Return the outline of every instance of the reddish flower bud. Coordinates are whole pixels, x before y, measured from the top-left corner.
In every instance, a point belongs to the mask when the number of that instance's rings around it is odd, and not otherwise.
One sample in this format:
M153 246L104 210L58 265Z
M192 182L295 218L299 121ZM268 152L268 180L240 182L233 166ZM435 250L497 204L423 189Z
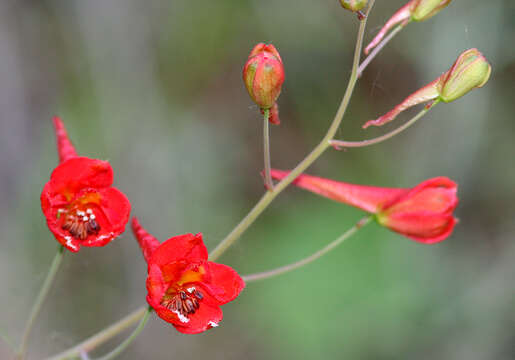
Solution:
M262 109L269 109L273 107L281 91L281 87L284 81L284 70L282 61L280 55L272 44L268 45L261 43L254 47L249 56L243 70L243 80L250 96L255 103Z
M148 265L147 290L147 301L161 318L170 323L181 333L190 334L200 333L218 325L223 316L220 306L234 300L245 287L245 283L233 269L225 265L207 261L208 254L201 235L187 234L173 237L161 244L158 240L141 227L137 219L133 217L132 228Z
M449 4L453 0L411 0L397 11L387 22L376 36L364 50L365 54L368 54L374 47L378 45L388 32L390 29L399 24L403 26L407 25L411 21L424 21L435 15Z
M428 244L435 243L443 240L450 235L457 221L453 216L453 212L459 202L456 195L457 187L456 183L445 177L439 177L427 180L412 189L398 188L387 188L350 184L333 180L301 174L292 182L297 186L331 199L340 202L359 208L365 211L376 215L378 223L415 241ZM287 176L289 172L277 170L272 170L271 174L273 178L280 180Z
M342 7L353 12L356 12L362 10L367 4L368 0L340 0L340 3Z
M45 184L41 196L41 206L50 230L55 236L56 240L72 252L78 252L81 246L93 247L106 245L123 232L130 216L130 203L126 196L118 190L111 186L113 182L113 170L107 161L78 156L67 136L66 131L60 119L56 117L54 121L56 132L59 155L61 162L53 171L49 181Z
M491 67L485 58L477 49L473 48L466 51L461 54L449 70L424 87L411 94L392 110L377 119L368 121L362 128L366 128L371 125L380 126L395 119L395 117L405 110L418 104L425 103L438 99L447 103L457 99L474 89L482 87L488 80L491 72Z

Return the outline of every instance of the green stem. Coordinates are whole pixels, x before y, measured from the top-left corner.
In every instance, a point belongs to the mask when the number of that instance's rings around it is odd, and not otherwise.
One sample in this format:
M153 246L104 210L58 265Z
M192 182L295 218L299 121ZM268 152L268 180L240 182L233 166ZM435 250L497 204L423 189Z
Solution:
M273 192L273 184L271 176L271 166L269 138L269 121L270 109L264 109L264 130L263 134L264 146L264 169L265 175L264 173L265 185L266 189Z
M351 74L347 88L336 114L326 134L319 144L283 179L276 185L272 191L267 191L258 202L245 217L229 234L226 238L221 241L209 255L209 260L213 261L222 255L242 234L268 206L277 195L288 186L291 182L314 162L330 145L330 141L334 136L340 125L347 108L357 80L357 74L365 29L367 18L375 0L371 0L365 18L360 21L360 26L358 31Z
M117 347L107 354L97 360L109 360L113 359L123 352L131 343L141 332L145 326L149 318L152 311L152 308L149 306L143 317L138 325L129 337L124 341Z
M52 284L58 269L61 263L64 253L64 247L61 245L59 245L58 251L53 260L48 273L32 308L24 330L17 356L20 360L25 358L26 354L29 337L35 321L41 309L41 307L47 295Z
M330 142L333 147L337 148L364 147L376 144L387 140L400 133L412 125L418 120L426 114L432 108L437 105L440 101L438 98L431 103L431 105L427 106L415 116L407 122L401 126L390 132L378 137L371 139L360 141L353 141L331 140Z
M386 36L372 51L365 59L360 65L358 69L358 77L361 77L362 74L365 69L368 65L376 56L388 42L394 38L407 24L400 24Z
M241 276L246 283L265 279L277 276L291 271L306 265L318 259L335 248L355 233L361 228L370 222L373 218L373 216L368 216L363 218L351 228L344 233L338 238L318 251L307 257L294 263L289 264L275 269L263 272Z
M149 312L146 306L143 306L107 328L70 349L69 349L46 360L62 360L76 358L83 352L88 353L95 349L97 347L106 342L126 329L140 321L140 325L142 320L147 314Z

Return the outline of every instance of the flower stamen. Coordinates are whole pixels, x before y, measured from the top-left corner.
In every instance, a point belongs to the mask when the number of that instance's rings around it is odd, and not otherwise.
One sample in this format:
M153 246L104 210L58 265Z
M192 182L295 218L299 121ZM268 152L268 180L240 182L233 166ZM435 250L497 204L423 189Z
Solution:
M203 294L197 290L193 290L193 292L187 291L179 290L175 295L170 298L163 299L161 304L173 312L177 312L182 315L186 317L196 312L200 306L199 301L203 299Z
M92 210L88 208L85 212L80 210L76 210L75 213L71 212L66 217L62 226L61 226L63 230L67 230L72 236L81 240L85 240L89 235L94 234L98 234L100 230L100 227ZM61 213L66 211L60 211Z

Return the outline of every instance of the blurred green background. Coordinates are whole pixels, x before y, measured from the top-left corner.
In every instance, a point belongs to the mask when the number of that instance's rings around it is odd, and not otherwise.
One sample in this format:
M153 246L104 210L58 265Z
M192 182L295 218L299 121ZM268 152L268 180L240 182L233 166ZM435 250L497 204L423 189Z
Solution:
M282 125L272 127L272 166L290 169L314 147L325 133L347 84L357 26L356 17L342 9L337 1L289 0L148 1L130 0L1 0L0 5L0 243L0 328L16 341L57 247L40 211L39 194L57 162L51 116L61 115L80 154L109 160L115 171L115 185L130 197L134 215L161 240L187 232L203 232L208 249L212 249L248 211L262 194L261 117L241 82L241 68L256 42L273 42L285 62L286 79L280 101ZM433 246L419 244L372 224L331 253L303 269L266 281L250 284L235 302L224 306L223 326L200 335L186 337L155 316L121 359L515 359L515 119L515 49L515 4L512 0L456 1L430 21L408 25L371 65L358 84L338 137L349 141L373 137L399 125L409 114L383 128L360 130L363 122L381 115L410 93L445 72L463 50L476 46L490 61L494 70L488 85L453 103L440 105L413 127L392 140L369 148L327 153L309 169L309 173L350 182L393 187L412 187L427 178L445 174L459 183L459 223L450 239ZM129 231L108 246L67 254L33 334L29 359L40 359L68 348L145 303L146 265ZM241 275L264 270L303 258L335 238L363 216L359 211L293 188L286 190L220 261L233 266ZM369 19L366 43L404 0L378 1ZM119 337L91 355L102 355L124 338ZM7 347L0 343L0 359L11 357Z

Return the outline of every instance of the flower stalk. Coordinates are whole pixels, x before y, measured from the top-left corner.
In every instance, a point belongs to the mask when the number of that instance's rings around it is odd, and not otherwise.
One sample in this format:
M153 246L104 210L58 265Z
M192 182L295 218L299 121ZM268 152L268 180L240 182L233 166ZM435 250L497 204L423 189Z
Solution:
M263 272L241 276L246 283L271 278L294 270L309 264L313 262L334 249L354 234L361 228L369 223L373 218L373 216L366 216L359 221L352 227L335 240L311 255L301 260L278 268Z
M46 297L55 278L55 276L60 265L64 254L64 247L61 245L59 245L58 250L53 260L48 273L44 281L39 293L36 298L36 300L32 308L23 333L22 338L18 352L17 357L19 360L23 360L26 356L28 341L36 319L41 309L43 303Z
M142 306L122 319L115 323L93 336L87 339L74 347L52 357L46 360L64 360L78 357L82 353L89 353L99 346L106 342L123 331L142 320L148 312L148 308L146 306Z
M378 137L366 140L358 141L331 140L331 145L337 150L341 150L345 148L351 148L364 147L377 144L387 140L407 129L421 118L441 101L437 99L427 106L411 119L399 127L390 132Z
M264 109L264 129L263 134L264 148L264 167L265 177L264 175L265 182L265 186L268 191L273 191L273 184L272 179L270 174L271 164L270 150L269 129L269 123L270 109Z

